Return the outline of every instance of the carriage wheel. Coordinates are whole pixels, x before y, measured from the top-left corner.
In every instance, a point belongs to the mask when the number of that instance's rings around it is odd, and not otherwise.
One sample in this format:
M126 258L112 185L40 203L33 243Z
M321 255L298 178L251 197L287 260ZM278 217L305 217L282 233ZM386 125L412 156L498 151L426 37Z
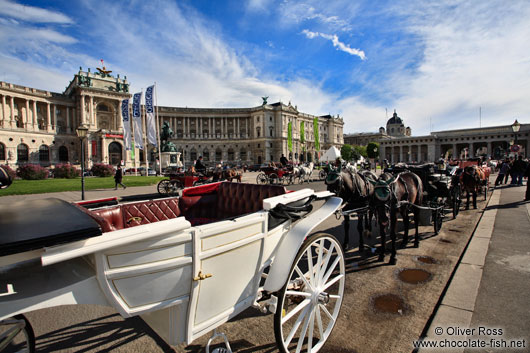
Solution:
M265 173L261 173L257 175L256 179L256 183L259 184L267 184L268 182L268 178L266 174Z
M170 180L162 180L158 183L157 188L158 194L165 195L169 194L172 189L171 183Z
M281 180L280 179L277 174L273 173L271 173L268 178L269 178L269 180L270 184L274 184L275 185L279 184Z
M0 344L3 348L2 352L18 352L35 353L35 339L34 332L30 323L24 315L15 315L17 316L0 321L0 337L7 333L8 336L1 341ZM8 330L12 333L8 335Z
M285 285L278 293L278 304L274 318L275 337L279 350L285 353L291 350L298 352L318 352L327 340L337 320L342 302L345 284L345 269L344 254L341 246L334 236L322 233L309 237L301 247L296 257Z
M319 173L319 179L321 180L325 180L327 176L327 174L325 170L321 170Z

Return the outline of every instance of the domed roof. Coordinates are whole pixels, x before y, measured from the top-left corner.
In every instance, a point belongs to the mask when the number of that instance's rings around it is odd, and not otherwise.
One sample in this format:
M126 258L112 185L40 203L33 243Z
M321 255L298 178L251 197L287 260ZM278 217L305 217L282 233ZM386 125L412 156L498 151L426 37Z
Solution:
M392 124L403 124L403 123L402 119L398 116L395 110L394 111L393 116L388 120L387 125Z

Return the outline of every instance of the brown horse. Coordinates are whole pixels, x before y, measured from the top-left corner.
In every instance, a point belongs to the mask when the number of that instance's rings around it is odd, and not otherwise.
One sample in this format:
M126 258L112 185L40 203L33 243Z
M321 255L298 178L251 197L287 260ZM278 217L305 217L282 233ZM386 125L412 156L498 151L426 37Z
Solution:
M409 221L409 213L411 209L414 214L415 228L416 232L414 246L419 247L419 209L410 205L422 205L423 187L421 179L415 174L410 172L404 172L395 177L385 172L377 181L370 179L369 180L374 186L375 190L373 195L371 204L375 209L379 225L381 241L381 246L379 256L379 261L383 261L385 252L386 236L385 228L389 225L391 242L392 246L389 264L396 264L396 249L395 244L396 238L397 212L399 211L402 217L404 225L404 238L401 246L405 247L408 241Z
M242 179L242 173L241 171L236 169L237 168L230 168L232 169L223 170L222 173L221 179L227 180L227 181L231 182L235 179L237 181L241 183Z
M334 192L338 196L343 199L344 206L342 210L346 211L363 208L368 205L374 190L373 186L368 182L367 178L376 178L375 174L368 171L366 173L362 172L354 172L347 170L340 171L338 167L337 169L331 167L325 180L328 191ZM367 235L371 234L371 223L372 215L371 211L366 211L362 212L357 212L358 217L357 228L359 235L359 251L364 251L364 242L363 235ZM344 227L345 229L345 236L342 247L346 250L349 244L349 227L350 215L345 215Z
M463 186L463 190L466 191L466 199L467 197L466 206L466 210L469 209L470 195L472 195L473 199L473 208L476 209L477 207L476 198L477 200L477 194L485 181L487 181L487 174L485 170L478 166L474 165L470 166L466 166L461 176L461 181Z

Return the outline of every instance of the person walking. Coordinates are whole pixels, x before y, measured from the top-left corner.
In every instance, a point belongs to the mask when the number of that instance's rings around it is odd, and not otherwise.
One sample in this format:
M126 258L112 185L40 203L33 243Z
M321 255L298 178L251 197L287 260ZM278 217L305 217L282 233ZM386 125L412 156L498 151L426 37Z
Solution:
M120 164L117 164L116 168L117 167L114 178L115 180L115 190L119 189L118 188L118 185L120 185L124 188L122 189L126 189L126 187L122 182L123 175L123 171Z
M530 201L530 162L529 164L528 162L527 167L524 173L524 177L528 178L527 179L527 184L525 196L525 201Z
M501 164L498 175L495 181L495 186L498 186L499 184L503 184L503 181L508 173L510 168L508 159L505 159Z
M523 175L526 169L526 163L523 159L523 155L519 155L517 159L514 161L513 166L513 174L511 184L513 185L522 186L523 184Z

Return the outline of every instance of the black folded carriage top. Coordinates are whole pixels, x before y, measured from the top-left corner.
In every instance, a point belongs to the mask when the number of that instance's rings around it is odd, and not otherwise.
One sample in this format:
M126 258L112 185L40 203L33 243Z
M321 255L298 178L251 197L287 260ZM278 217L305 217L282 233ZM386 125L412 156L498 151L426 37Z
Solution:
M74 205L62 200L50 198L36 201L19 201L5 205L0 205L0 256L8 255L84 239L102 234L100 227L91 217Z

